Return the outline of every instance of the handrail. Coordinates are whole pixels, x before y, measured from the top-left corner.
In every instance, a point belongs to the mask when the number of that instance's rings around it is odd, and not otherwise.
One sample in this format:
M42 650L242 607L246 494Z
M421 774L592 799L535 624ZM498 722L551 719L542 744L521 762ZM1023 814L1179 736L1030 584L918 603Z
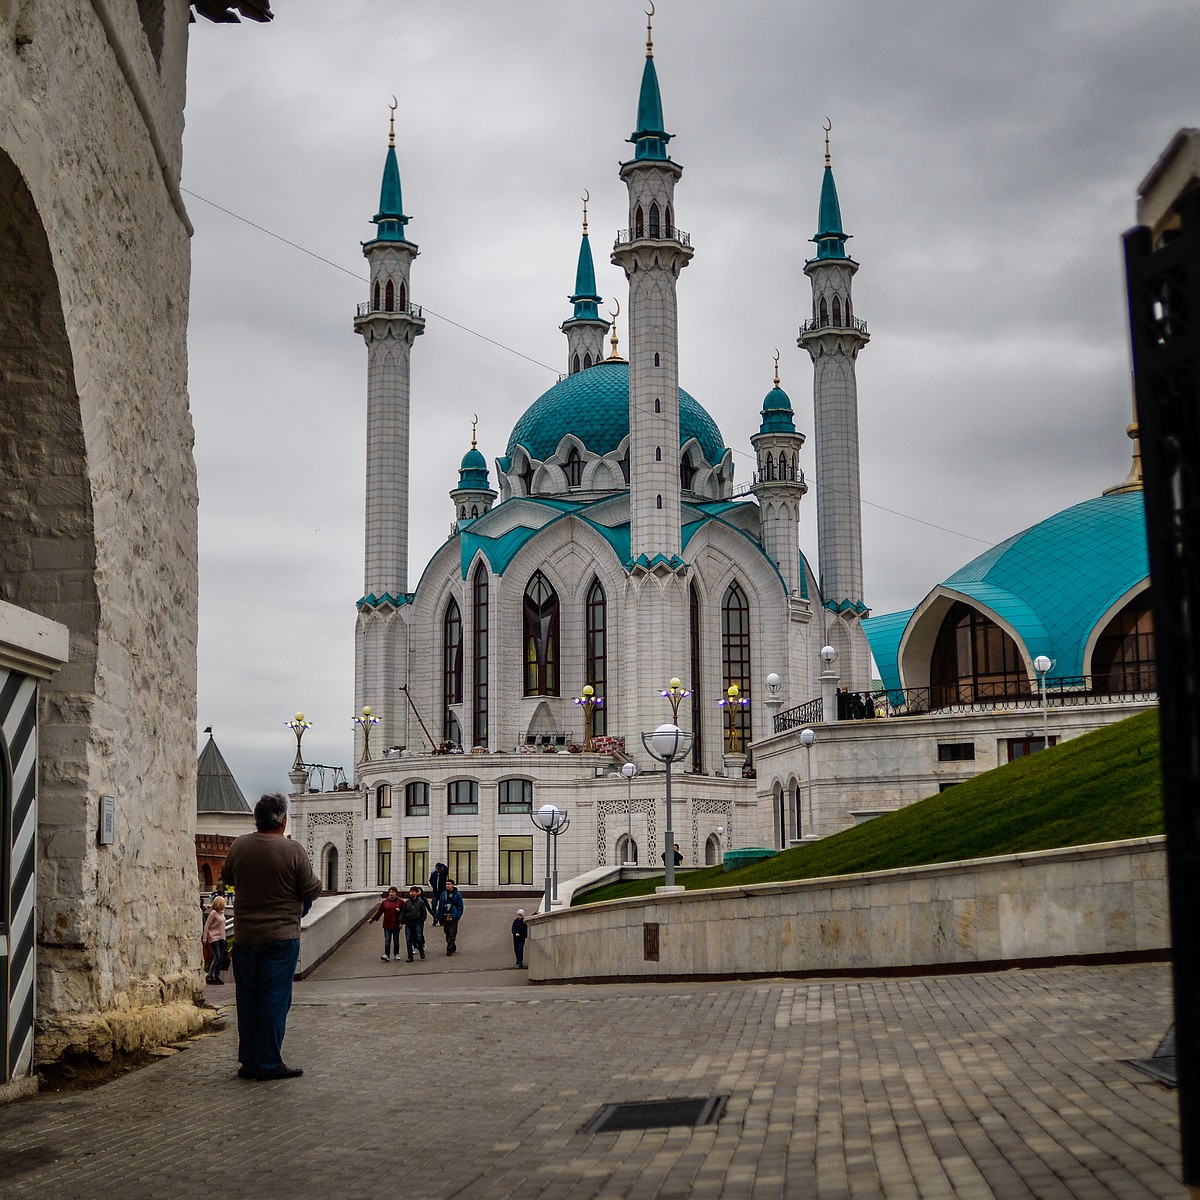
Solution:
M378 313L379 314L395 316L406 315L418 319L423 319L423 314L421 306L410 304L406 306L394 306L391 310L375 304L371 301L359 303L357 309L357 317L363 317Z
M618 231L616 237L617 244L627 244L638 241L663 241L674 242L684 246L691 247L690 234L674 228L662 229L657 233L647 231L646 226L641 232L631 229L623 229Z
M824 329L849 329L859 332L866 333L867 329L865 321L854 317L843 318L841 322L836 322L831 319L813 319L807 320L800 326L800 335Z

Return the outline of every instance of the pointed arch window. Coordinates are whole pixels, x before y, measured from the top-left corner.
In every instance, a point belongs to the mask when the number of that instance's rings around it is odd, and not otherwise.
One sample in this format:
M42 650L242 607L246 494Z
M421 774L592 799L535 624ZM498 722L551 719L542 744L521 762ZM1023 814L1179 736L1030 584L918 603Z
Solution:
M681 488L688 490L692 489L697 469L692 463L690 453L683 455L680 464L680 478Z
M764 464L763 478L768 481L774 480L774 459L771 453L767 453Z
M564 468L567 485L573 488L579 487L582 482L583 460L577 447L572 446L568 454Z
M475 570L472 583L472 646L473 668L472 745L486 746L488 739L488 715L489 601L487 572L481 562Z
M644 216L642 206L638 205L635 212L635 237L641 239L644 235Z
M406 285L402 280L399 290L399 300L398 311L407 312L407 290Z
M778 476L780 480L786 480L790 478L789 471L789 466L787 457L785 453L781 451L778 460Z
M478 505L472 505L471 514L472 519L477 518L479 514Z
M665 206L665 236L668 238L674 238L673 219L671 205Z
M630 456L628 446L625 453L620 460L620 467L625 487L628 488L630 479Z
M822 296L819 302L819 325L823 327L828 325L828 309L826 299Z
M456 744L461 740L458 722L451 710L451 706L462 702L463 697L462 622L460 609L455 599L451 598L446 608L443 621L443 738Z
M1020 696L1031 691L1032 686L1023 666L1017 645L1009 635L987 615L961 602L955 602L947 613L936 638L930 664L931 701L935 706Z
M394 311L394 305L395 293L393 281L389 279L386 284L385 291L385 311L390 312Z
M1094 687L1099 693L1126 694L1157 690L1157 661L1155 653L1154 625L1149 592L1143 592L1128 603L1109 623L1099 637L1093 654L1092 671Z
M526 495L532 495L532 486L534 475L532 463L527 460L523 469L520 473L519 477L524 487Z
M750 609L747 597L739 582L735 580L727 588L722 604L722 641L723 693L732 685L737 685L743 695L751 696L751 640ZM737 726L743 751L749 746L752 734L751 706L734 708L732 719Z
M689 637L693 743L692 750L693 770L698 771L703 770L703 707L701 703L703 688L701 652L701 608L699 595L695 582L690 582L689 587Z
M656 508L660 510L663 508L663 499L660 493L656 498Z
M655 462L662 462L662 456L661 447L655 447Z
M606 699L607 669L607 602L605 592L598 579L594 579L586 597L585 608L585 679L593 688L597 698ZM607 705L601 705L592 710L592 736L607 734Z
M378 311L380 307L380 289L378 280L376 280L373 289L373 301L372 306L373 310Z
M651 239L656 239L660 237L660 211L657 203L652 203L649 212L649 235Z
M559 602L557 594L540 570L534 573L525 590L523 604L524 694L528 696L557 696L559 692L558 680L559 648Z
M654 352L654 366L659 368L660 364L660 356L659 352Z
M656 398L654 402L654 409L655 413L659 413L661 410L661 403L659 398Z
M841 303L839 297L835 295L832 301L832 322L835 327L841 327Z
M591 356L590 352L586 352L584 359L584 369L590 368L593 364L592 356Z
M580 359L578 354L575 354L572 361L572 374L580 372L581 366Z
M845 299L844 312L846 324L850 325L852 321L852 308L851 299L849 293Z

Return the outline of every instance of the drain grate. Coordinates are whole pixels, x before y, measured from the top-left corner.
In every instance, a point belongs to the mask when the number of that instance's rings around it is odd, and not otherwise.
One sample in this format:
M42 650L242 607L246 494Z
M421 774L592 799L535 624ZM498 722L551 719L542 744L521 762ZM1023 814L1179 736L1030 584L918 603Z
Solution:
M1132 1065L1172 1088L1178 1086L1175 1029L1173 1025L1161 1041L1152 1058L1139 1060L1126 1060Z
M701 1127L717 1124L723 1114L729 1096L705 1097L610 1104L603 1106L583 1128L581 1132L590 1134L676 1126Z

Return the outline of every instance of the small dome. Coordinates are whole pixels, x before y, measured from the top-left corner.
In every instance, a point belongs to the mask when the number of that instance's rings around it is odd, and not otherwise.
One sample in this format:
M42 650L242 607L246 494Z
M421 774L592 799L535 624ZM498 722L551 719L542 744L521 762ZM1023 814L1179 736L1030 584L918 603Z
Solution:
M490 485L487 463L481 452L473 446L464 456L461 462L459 488L476 488L489 489Z
M579 438L588 450L598 455L614 452L629 432L629 364L624 361L606 360L591 367L567 376L547 391L526 410L514 427L505 454L511 457L517 447L522 446L534 460L544 461L552 456L564 436L571 434ZM679 388L680 420L680 445L696 438L707 462L714 465L721 461L725 448L721 432L713 419L691 395Z
M765 396L761 410L762 420L759 432L765 433L772 432L795 432L792 405L789 397L780 387L775 386Z

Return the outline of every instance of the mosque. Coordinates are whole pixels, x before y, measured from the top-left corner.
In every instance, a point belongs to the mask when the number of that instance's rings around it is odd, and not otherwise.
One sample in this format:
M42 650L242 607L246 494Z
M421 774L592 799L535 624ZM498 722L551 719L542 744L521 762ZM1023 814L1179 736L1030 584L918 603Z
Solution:
M824 835L937 790L944 773L913 767L913 754L952 764L956 779L990 764L1017 735L999 727L1016 711L1023 744L1047 654L1060 701L1054 717L1059 738L1128 713L1120 698L1136 683L1133 707L1152 703L1152 649L1139 477L978 557L909 612L872 618L864 595L855 363L870 337L852 299L857 263L849 256L827 139L812 258L802 265L813 294L797 340L813 361L818 571L799 548L800 506L809 490L800 461L805 438L778 378L762 400L752 479L735 484L732 451L702 403L680 387L676 290L695 249L675 194L684 169L671 158L649 26L631 153L618 171L628 193L628 225L618 232L610 255L628 279L626 358L597 292L586 210L565 334L565 373L518 420L491 473L474 435L450 494L454 525L412 589L408 577L410 358L425 325L392 128L373 237L362 245L370 268L370 293L354 319L368 358L365 582L356 625L357 789L317 793L297 762L293 827L331 891L424 880L439 858L462 884L493 888L533 884L537 808L552 801L571 821L558 845L561 874L625 862L656 865L673 839L688 864L719 862L725 850ZM673 816L666 815L667 772L643 738L671 718L688 733L673 760ZM1110 680L1105 704L1060 702L1093 695L1092 676ZM883 680L873 690L872 655Z

